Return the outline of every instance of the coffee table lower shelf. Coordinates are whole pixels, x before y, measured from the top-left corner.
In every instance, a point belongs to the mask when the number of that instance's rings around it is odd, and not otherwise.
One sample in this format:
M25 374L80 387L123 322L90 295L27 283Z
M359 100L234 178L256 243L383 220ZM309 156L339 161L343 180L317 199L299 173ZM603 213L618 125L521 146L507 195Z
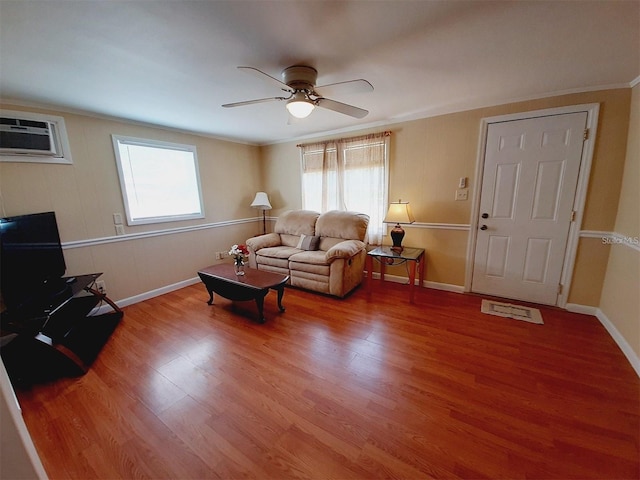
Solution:
M285 285L289 281L289 276L250 268L245 268L245 275L241 276L236 275L233 265L229 264L220 264L206 267L197 272L208 292L210 297L206 304L212 305L214 300L214 293L233 301L246 301L255 300L258 310L258 321L263 324L266 320L263 313L264 305L264 299L270 289L277 292L278 309L282 312L286 311L282 304Z

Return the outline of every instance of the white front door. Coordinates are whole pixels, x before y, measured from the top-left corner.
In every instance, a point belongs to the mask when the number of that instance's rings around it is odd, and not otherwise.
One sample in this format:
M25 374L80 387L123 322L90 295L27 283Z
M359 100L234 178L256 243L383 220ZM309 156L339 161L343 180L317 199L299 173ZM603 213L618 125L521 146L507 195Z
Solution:
M579 112L489 124L487 133L477 233L471 289L474 292L544 304L555 305L557 301L581 159L587 116L587 112Z

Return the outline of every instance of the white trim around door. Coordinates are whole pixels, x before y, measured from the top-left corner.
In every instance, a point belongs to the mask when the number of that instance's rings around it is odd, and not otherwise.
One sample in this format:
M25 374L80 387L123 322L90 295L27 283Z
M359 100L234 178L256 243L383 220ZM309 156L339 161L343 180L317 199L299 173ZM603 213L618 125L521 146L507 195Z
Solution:
M470 231L467 248L465 281L464 290L468 293L471 289L475 249L477 236L479 208L481 195L481 181L483 174L486 142L489 125L496 123L581 112L587 112L586 126L588 134L584 142L576 192L573 207L575 215L570 227L561 278L562 290L558 297L557 306L565 308L572 279L585 204L597 130L599 110L599 103L568 106L485 118L481 120L481 125L478 145L475 174L476 186L473 199L470 223Z

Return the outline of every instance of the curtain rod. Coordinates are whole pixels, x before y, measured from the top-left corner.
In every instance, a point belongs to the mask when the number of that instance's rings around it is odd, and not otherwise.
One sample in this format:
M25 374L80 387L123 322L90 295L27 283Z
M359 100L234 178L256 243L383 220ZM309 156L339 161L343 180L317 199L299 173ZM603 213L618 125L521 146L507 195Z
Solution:
M303 147L311 145L319 144L323 144L342 141L346 140L355 141L362 139L366 139L368 137L377 135L381 135L386 137L391 135L392 131L385 131L383 132L373 133L360 136L352 137L347 137L314 142L311 142L303 144L297 144L296 147Z

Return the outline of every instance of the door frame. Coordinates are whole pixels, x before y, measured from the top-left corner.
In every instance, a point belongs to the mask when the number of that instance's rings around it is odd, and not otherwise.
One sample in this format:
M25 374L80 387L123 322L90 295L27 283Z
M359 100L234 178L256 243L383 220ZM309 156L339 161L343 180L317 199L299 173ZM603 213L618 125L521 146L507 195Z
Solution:
M546 109L482 118L481 121L475 172L475 186L471 211L470 226L467 248L464 292L471 292L474 261L476 247L479 209L481 194L488 129L491 124L530 119L540 117L561 115L582 112L587 112L587 122L586 127L589 132L588 138L584 141L576 190L573 205L575 216L570 225L560 281L563 289L559 294L556 305L562 308L566 306L573 276L573 272L586 200L597 131L599 111L599 103L591 103Z

